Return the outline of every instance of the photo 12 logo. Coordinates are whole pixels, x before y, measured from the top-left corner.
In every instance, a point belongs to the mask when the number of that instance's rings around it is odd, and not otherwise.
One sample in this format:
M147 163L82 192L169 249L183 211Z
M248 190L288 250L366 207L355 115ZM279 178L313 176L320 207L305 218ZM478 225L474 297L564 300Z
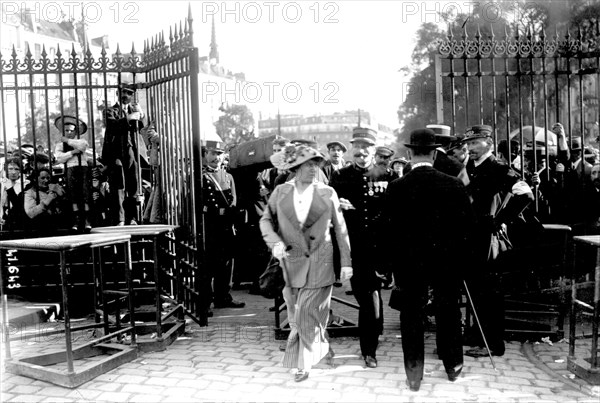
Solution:
M1 20L3 24L7 23L11 19L18 18L25 22L25 20L30 18L37 22L43 21L55 23L82 19L87 23L98 23L102 18L107 16L116 23L138 23L139 21L136 17L139 11L139 7L138 3L129 1L125 2L74 2L70 1L62 2L47 1L29 2L23 2L3 1L0 8L1 14Z
M202 4L202 23L210 22L213 17L222 23L231 22L239 23L240 22L253 23L266 22L273 23L278 22L297 23L303 21L311 21L315 23L338 23L339 4L335 2L279 2L275 1L257 2L250 2L228 1L216 2L204 1Z
M206 103L210 99L216 99L221 103L233 103L238 104L242 102L252 104L265 102L272 103L297 103L301 101L310 99L313 103L340 103L336 96L339 91L339 87L337 83L331 82L321 83L315 82L307 86L304 86L296 82L263 82L237 81L233 83L208 81L201 84L201 102Z

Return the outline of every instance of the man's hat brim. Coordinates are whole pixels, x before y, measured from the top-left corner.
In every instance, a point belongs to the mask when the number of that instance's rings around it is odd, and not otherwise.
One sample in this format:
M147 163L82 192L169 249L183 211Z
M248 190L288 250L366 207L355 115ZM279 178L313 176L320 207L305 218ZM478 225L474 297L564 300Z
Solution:
M338 146L342 149L343 152L347 152L347 147L342 143L338 141L334 141L327 144L327 149L329 149L332 147L337 145Z

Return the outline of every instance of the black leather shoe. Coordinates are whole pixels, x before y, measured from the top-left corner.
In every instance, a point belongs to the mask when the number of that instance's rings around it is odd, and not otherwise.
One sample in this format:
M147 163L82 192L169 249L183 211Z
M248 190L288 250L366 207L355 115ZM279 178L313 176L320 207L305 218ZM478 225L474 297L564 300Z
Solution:
M307 379L309 375L309 371L299 370L298 371L295 375L294 380L296 382L301 382Z
M460 365L456 367L455 367L452 372L447 372L448 380L451 382L455 382L458 377L462 371L463 367L464 366Z
M208 310L207 313L207 317L213 317L214 315L213 311L212 310Z
M219 302L215 302L213 306L217 309L226 308L241 308L245 307L245 302L238 301L234 300L229 301Z
M415 381L411 381L407 379L406 380L406 384L409 388L410 390L414 392L418 392L420 388L421 381L419 380Z
M365 363L368 368L376 368L377 366L377 361L375 357L369 356L365 356L364 359Z
M477 347L467 350L464 354L471 357L476 358L483 357L487 357L489 356L487 348L483 347ZM491 350L490 352L492 356L501 356L505 353L503 351L502 353Z

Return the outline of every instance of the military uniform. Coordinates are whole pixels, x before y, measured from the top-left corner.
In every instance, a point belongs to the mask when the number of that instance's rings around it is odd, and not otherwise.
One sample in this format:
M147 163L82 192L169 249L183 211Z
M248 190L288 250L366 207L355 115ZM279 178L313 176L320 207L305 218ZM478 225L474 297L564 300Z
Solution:
M214 301L215 307L243 307L243 303L239 303L233 300L230 294L230 287L232 272L233 245L235 233L234 228L234 212L232 205L234 198L233 189L234 189L232 176L220 168L213 168L204 165L202 182L203 200L204 244L208 278L203 283L204 291L202 295L204 309L209 309L211 301Z
M381 294L382 279L375 273L384 274L385 265L382 261L385 253L381 248L381 244L378 240L384 233L382 213L386 191L389 183L399 176L390 169L372 165L366 168L359 167L355 162L333 173L330 184L336 191L339 197L349 200L356 209L343 210L350 238L353 273L351 280L352 289L359 306L359 330L362 355L375 358L378 344L378 336L383 332L383 312Z

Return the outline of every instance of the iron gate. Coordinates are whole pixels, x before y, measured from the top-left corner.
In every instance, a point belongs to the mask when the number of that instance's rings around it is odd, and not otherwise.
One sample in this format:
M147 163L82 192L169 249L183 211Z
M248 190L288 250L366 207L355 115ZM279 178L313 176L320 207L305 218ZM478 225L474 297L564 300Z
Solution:
M514 28L504 27L504 32L494 32L493 25L485 27L486 33L482 34L483 27L466 25L461 29L450 27L447 38L439 43L435 64L437 112L438 122L445 122L453 127L456 133L464 133L466 127L477 124L488 124L494 128L494 142L511 137L521 144L521 159L525 144L533 149L534 160L537 147L549 153L548 131L556 121L564 124L570 148L574 137L580 137L586 142L598 135L600 83L600 49L598 43L600 36L600 22L596 21L585 37L580 30L573 35L567 30L563 37L556 33L550 36L542 29L515 27L516 32L509 34ZM543 128L543 141L527 143L522 132L529 126ZM550 173L547 169L545 173L549 177Z
M105 127L103 110L115 103L122 83L130 83L137 88L136 101L142 106L147 118L145 125L153 123L159 136L158 159L154 165L146 165L144 175L155 191L153 201L158 209L156 222L180 226L166 249L176 260L175 267L168 269L169 281L163 284L165 291L185 307L187 313L202 326L207 324L206 312L201 309L200 281L205 281L202 262L203 256L202 192L200 179L202 175L198 87L198 50L193 43L191 7L184 23L175 24L170 30L168 39L163 32L144 42L143 54L136 53L134 47L129 54L121 53L119 46L111 57L103 44L99 58L94 59L88 44L82 53L76 52L74 44L71 50L57 48L54 59L43 49L37 61L28 47L22 60L14 49L9 58L0 54L0 95L3 101L0 110L2 137L6 149L11 141L21 153L25 144L31 145L34 151L29 158L34 167L40 155L35 150L47 149L50 155L58 131L50 126L59 115L71 114L87 123L92 165L97 165ZM6 239L32 235L3 232L2 237ZM58 167L50 160L50 170L55 174L59 173ZM139 197L138 207L149 201ZM145 148L143 144L138 144L138 149Z

